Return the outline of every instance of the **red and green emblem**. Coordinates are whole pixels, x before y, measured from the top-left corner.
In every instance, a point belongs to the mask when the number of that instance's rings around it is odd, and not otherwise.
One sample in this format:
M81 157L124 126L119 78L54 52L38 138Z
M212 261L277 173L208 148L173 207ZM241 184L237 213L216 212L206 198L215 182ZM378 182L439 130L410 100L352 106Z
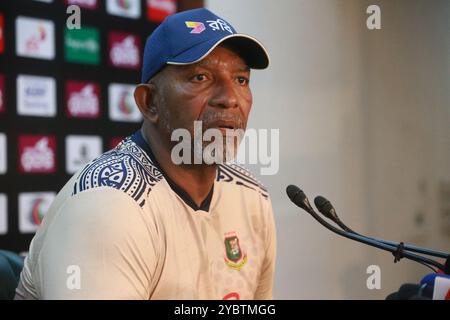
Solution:
M225 234L224 244L225 244L226 257L224 258L225 264L231 268L236 270L240 270L247 262L247 258L246 253L242 251L237 234L234 232L230 232Z

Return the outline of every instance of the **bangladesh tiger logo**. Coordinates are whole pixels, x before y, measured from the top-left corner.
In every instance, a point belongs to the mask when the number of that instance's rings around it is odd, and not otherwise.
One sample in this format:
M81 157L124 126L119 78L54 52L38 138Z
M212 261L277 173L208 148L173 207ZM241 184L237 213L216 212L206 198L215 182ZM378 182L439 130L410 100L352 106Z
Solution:
M240 270L247 262L247 257L246 253L242 251L239 241L239 239L236 232L229 232L225 234L225 238L224 240L226 256L224 258L225 264L229 267L236 270Z

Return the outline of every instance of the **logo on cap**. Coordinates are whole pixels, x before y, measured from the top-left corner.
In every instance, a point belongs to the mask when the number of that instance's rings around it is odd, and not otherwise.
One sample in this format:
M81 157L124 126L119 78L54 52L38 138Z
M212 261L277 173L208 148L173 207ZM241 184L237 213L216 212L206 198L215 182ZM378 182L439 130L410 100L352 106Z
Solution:
M209 20L205 21L210 24L207 25L215 31L219 30L223 31L227 31L231 34L233 34L234 33L232 29L229 24L225 21L221 19L218 19L214 20Z
M205 29L205 27L203 23L199 22L190 21L186 21L185 23L188 28L193 28L190 33L193 34L198 34L204 31Z

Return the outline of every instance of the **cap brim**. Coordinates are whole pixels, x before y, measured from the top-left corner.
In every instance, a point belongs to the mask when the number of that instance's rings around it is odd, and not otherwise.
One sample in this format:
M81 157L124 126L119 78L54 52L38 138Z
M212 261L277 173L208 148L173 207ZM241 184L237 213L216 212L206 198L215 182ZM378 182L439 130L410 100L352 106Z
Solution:
M223 43L229 44L238 50L238 52L250 68L257 69L266 69L269 65L270 59L266 49L264 47L258 40L250 36L243 34L233 34L228 36L217 39L212 39L199 44L183 52L169 61L167 61L167 64L174 65L187 65L195 63L202 60L218 46Z

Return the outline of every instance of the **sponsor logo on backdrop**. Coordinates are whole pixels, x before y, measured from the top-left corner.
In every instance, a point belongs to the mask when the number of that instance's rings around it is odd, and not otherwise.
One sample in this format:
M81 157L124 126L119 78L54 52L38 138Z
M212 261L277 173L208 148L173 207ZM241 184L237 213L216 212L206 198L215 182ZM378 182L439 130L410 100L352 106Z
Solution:
M19 75L17 78L17 111L18 115L48 117L54 117L56 114L56 83L54 78L46 77L23 75Z
M136 106L133 94L135 86L133 85L113 83L109 85L108 90L109 114L109 118L114 121L133 122L138 122L142 121L142 116L137 106Z
M54 24L52 21L21 16L16 18L16 54L19 56L37 58L50 60L55 58L55 53Z
M175 13L177 10L176 0L146 0L147 11L147 18L151 21L158 23L160 23L168 16Z
M72 174L76 172L86 164L97 157L101 155L102 151L102 139L97 136L81 136L71 135L66 137L66 169L67 173Z
M65 51L65 59L70 62L82 63L89 64L100 64L100 41L99 32L97 28L85 27L80 28L82 29L65 29L65 37L64 41Z
M25 193L19 193L19 231L22 233L32 233L36 232L43 219L51 205L56 195L54 192L29 192Z
M7 234L8 230L8 220L7 201L7 196L4 194L0 194L0 235L2 235Z
M135 69L139 69L140 64L141 46L141 42L140 38L136 35L127 33L117 32L109 32L109 60L110 64L116 67L119 67Z
M44 135L21 135L19 138L19 171L22 173L52 173L56 172L56 141L54 136Z
M66 113L69 118L85 118L94 119L100 117L100 87L98 83L82 81L67 81L66 86Z
M5 134L4 133L0 133L0 174L5 174L7 171L7 139Z
M5 95L5 80L4 75L1 75L0 73L0 114L2 113L6 110Z
M0 13L0 54L4 52L4 21L4 17L3 13Z
M97 9L98 4L97 0L66 0L66 4L69 5L77 5L82 8L94 10L95 9Z
M141 16L141 0L106 0L106 9L109 14L114 15L130 18L136 19Z

